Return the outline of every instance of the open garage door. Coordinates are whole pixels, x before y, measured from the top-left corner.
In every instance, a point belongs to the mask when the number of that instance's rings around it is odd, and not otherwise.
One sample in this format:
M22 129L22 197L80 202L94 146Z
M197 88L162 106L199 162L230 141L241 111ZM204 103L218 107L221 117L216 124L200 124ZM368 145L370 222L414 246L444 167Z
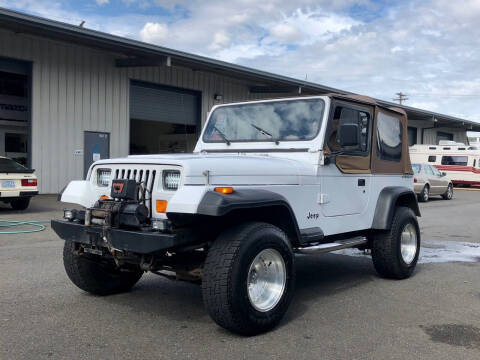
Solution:
M0 59L0 156L4 156L9 157L26 166L30 166L29 146L30 134L30 81L31 63L1 58Z
M151 154L193 152L200 128L200 100L201 94L197 92L181 89L140 82L132 81L130 87L130 154Z

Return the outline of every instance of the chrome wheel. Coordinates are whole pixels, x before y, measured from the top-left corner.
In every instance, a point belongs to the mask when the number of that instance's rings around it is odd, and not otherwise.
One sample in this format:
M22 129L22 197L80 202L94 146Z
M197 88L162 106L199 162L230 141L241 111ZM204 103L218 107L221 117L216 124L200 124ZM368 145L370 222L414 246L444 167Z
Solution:
M401 255L403 260L407 265L411 264L415 257L417 252L417 234L415 226L411 222L405 225L401 234L401 240L400 244L401 250Z
M423 191L422 198L424 202L427 202L429 199L429 190L428 186L425 186Z
M450 185L449 184L447 191L447 198L448 200L452 199L453 195L453 187Z
M278 303L284 294L286 282L286 267L283 258L277 250L271 249L264 249L255 257L250 266L247 279L247 291L250 302L255 309L261 312L266 312L274 308Z

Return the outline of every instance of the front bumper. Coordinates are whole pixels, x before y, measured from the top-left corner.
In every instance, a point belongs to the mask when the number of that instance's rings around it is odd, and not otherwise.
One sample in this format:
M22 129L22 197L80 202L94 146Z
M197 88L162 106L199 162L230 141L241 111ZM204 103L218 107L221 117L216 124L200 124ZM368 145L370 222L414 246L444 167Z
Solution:
M165 233L146 231L132 231L117 229L104 230L101 226L87 226L73 222L58 220L52 220L51 223L52 228L60 238L70 241L87 245L101 247L110 247L114 249L142 254L148 254L175 248L190 243L191 239L182 233L171 234ZM104 235L108 240L108 244L103 240Z

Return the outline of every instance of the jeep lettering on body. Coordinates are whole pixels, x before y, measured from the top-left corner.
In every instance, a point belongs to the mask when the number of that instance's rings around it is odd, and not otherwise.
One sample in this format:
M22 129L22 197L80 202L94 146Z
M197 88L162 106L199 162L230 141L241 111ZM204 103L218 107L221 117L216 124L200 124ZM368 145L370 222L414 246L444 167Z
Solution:
M400 109L384 107L364 96L329 95L258 101L215 106L210 113L193 154L148 155L97 161L91 167L85 181L72 181L61 194L61 201L82 205L84 210L65 210L65 220L52 220L52 227L65 242L64 261L67 274L76 286L91 293L105 295L130 290L146 271L172 278L200 283L206 310L219 325L237 333L249 335L264 332L274 327L287 311L295 290L295 253L314 254L352 247L371 250L374 265L379 275L399 279L410 277L416 265L420 247L420 234L417 218L420 214L413 188L413 179L408 150L406 113Z

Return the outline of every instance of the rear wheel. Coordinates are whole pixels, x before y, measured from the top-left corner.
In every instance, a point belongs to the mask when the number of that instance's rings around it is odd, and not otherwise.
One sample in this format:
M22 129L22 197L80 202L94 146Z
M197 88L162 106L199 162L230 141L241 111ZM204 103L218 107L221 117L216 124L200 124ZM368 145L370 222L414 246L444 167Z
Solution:
M67 274L70 279L76 286L85 291L97 295L107 295L129 291L141 278L143 271L132 271L124 272L116 268L114 264L102 263L91 258L74 254L75 246L73 242L69 241L65 241L63 254L64 266Z
M425 185L422 191L419 195L418 197L420 202L428 202L429 198L429 186L427 185Z
M205 264L202 283L202 293L206 309L215 322L230 331L245 335L253 335L270 330L280 321L287 310L292 299L295 279L294 258L293 252L284 232L272 225L264 223L247 223L228 230L221 234L209 250Z
M24 210L28 208L30 202L30 198L19 198L21 199L12 200L10 204L13 209L16 210Z
M449 184L447 189L445 193L442 195L443 199L447 200L451 200L453 197L453 185L451 184Z
M401 279L408 278L413 272L419 257L420 247L420 232L416 216L410 208L404 207L398 207L393 218L391 229L387 231L378 232L374 237L372 247L372 258L376 270L380 275L388 278Z

